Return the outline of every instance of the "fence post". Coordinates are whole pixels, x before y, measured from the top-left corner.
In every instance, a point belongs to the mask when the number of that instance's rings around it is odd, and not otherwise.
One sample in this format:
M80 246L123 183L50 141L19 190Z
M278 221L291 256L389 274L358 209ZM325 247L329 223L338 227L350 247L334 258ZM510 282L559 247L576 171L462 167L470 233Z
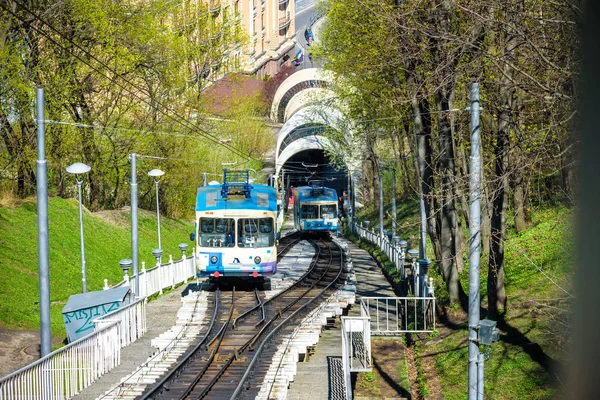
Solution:
M171 288L174 288L176 279L175 280L175 275L173 259L172 255L170 255L169 258L170 269L171 279L171 284L172 282Z
M162 288L163 290L163 272L161 262L163 252L162 249L154 249L153 248L152 253L156 260L157 264L157 269L159 281L159 294L162 295L163 293Z
M159 295L162 295L163 293L163 268L160 262L158 260L157 263L157 268L159 285Z
M143 293L143 297L149 296L148 295L148 291L147 274L145 268L145 262L142 262L142 268L141 272L143 275L143 282L142 280L143 286L143 290L140 291Z

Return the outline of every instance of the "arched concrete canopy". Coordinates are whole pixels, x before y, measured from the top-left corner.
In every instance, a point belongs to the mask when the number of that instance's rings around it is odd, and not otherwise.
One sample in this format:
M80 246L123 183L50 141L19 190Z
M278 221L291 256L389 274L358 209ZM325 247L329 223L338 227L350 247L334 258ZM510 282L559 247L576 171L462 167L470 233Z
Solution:
M294 95L307 88L326 87L333 82L333 77L331 73L318 68L308 68L296 72L288 77L278 88L274 96L271 111L271 120L275 121L282 122L287 104Z
M330 98L333 98L333 94L330 89L320 88L306 88L293 96L289 101L285 109L283 122L287 121L297 112L304 107L311 103L313 103L318 100L322 100Z
M341 117L342 118L340 111L338 109L331 106L324 106L312 104L301 109L296 113L287 121L279 132L276 149L276 156L280 153L281 146L285 138L291 134L296 129L308 124L321 125L342 131Z
M275 169L278 176L281 168L292 156L300 152L308 150L323 150L332 146L331 141L326 137L318 135L313 135L307 137L301 138L295 141L284 149L282 153L277 158Z
M331 184L340 194L347 189L347 180L344 176L352 173L353 165L346 159L347 168L335 172L330 164L331 160L330 152L336 152L336 143L322 135L324 129L333 129L341 133L352 134L347 128L340 107L340 103L331 89L333 78L331 74L315 68L298 71L287 78L277 90L271 111L272 120L284 123L278 134L276 150L275 175L280 177L284 168L288 173L288 183L291 176L301 179L302 170L298 171L298 164L307 169L307 174L321 174L331 180ZM312 167L303 166L305 162L316 165Z

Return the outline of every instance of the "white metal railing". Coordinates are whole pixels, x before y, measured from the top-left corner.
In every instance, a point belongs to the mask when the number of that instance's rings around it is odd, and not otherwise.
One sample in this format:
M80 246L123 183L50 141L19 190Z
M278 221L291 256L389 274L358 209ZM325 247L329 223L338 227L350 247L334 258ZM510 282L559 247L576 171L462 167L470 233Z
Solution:
M121 328L119 336L120 340L120 346L124 347L134 342L145 334L147 330L146 325L146 306L147 298L145 297L130 304L125 305L114 311L106 314L92 321L95 326L95 331L99 331L105 326L115 323L119 323Z
M196 276L194 257L183 257L175 262L170 255L169 262L146 270L143 263L140 275L140 292L137 300L94 320L95 331L76 341L5 377L0 380L0 399L67 399L90 385L104 374L120 364L120 349L134 342L147 332L145 308L148 296L157 293L162 293L163 289L174 286ZM128 286L135 278L127 276L122 281L112 287ZM104 288L109 289L106 279Z
M401 248L390 241L387 236L381 237L380 235L366 229L355 223L352 223L352 230L357 233L359 237L363 238L368 241L377 245L388 257L394 264L398 273L399 273L401 279L406 279L407 275L405 269L405 253Z
M370 322L368 316L341 317L342 341L342 359L346 392L346 396L348 400L352 400L352 393L351 372L368 372L372 370L371 344L370 333Z
M433 332L435 329L435 297L361 297L361 312L366 312L370 317L370 327L372 335L382 335L406 333Z
M180 283L183 283L196 276L196 270L193 256L185 258L183 257L174 261L170 255L168 263L158 264L151 268L146 270L145 263L142 263L142 268L139 274L139 285L140 293L136 296L140 298L150 296L157 293L162 294L164 289L171 288ZM134 283L135 275L130 276L125 276L123 280L112 287L128 286ZM106 278L104 289L109 289Z
M30 399L43 400L66 399L70 398L116 366L120 364L120 335L121 323L113 322L104 326L98 330L66 346L51 353L31 364L0 379L0 399Z
M435 297L430 297L362 297L360 304L361 316L341 317L342 323L342 357L344 377L346 385L346 400L352 400L351 372L372 371L371 344L371 335L395 335L405 333L434 332L435 328Z

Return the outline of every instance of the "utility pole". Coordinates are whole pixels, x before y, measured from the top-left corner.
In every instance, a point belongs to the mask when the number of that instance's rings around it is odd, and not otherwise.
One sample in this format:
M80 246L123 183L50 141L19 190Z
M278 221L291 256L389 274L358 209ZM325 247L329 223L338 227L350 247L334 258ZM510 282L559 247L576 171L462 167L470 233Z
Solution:
M396 219L397 215L396 204L396 182L395 169L393 166L392 171L392 227L393 235L392 237L396 235L397 233L397 224Z
M383 225L384 221L383 214L384 203L383 198L383 175L384 174L380 173L379 178L380 191L379 192L380 213L380 221L379 234L382 241L383 239L383 229L384 229Z
M483 393L478 393L478 387L483 388L483 372L479 373L481 382L478 382L478 361L483 361L483 357L480 357L479 348L478 332L480 321L480 196L481 173L479 111L480 107L479 98L479 83L473 83L471 90L471 143L470 166L470 188L469 199L470 215L469 264L469 294L468 317L468 399L472 400L483 399Z
M354 221L356 202L355 195L356 195L355 191L355 187L356 181L355 176L351 176L351 193L352 195L351 200L352 198L351 205L351 218L352 224L354 224L355 220ZM351 226L353 226L352 232L354 232L354 225Z
M132 235L131 239L132 249L132 273L135 280L134 286L132 292L134 300L139 293L138 261L138 193L136 171L136 153L130 154L131 168L131 223Z
M347 197L346 202L347 206L346 213L348 228L351 233L352 231L352 224L353 220L351 218L351 209L350 211L351 205L351 175L349 169L348 172L348 176L347 174L348 179L347 186ZM343 198L343 194L342 196L342 207L344 203Z
M426 259L426 230L427 218L425 208L424 195L421 189L420 200L420 217L421 223L420 230L419 255L420 259Z
M36 107L38 154L38 158L36 162L36 175L38 218L38 260L40 303L40 342L41 356L43 357L51 353L50 307L49 263L48 219L48 203L47 162L45 158L45 126L44 103L44 88L36 88Z
M285 175L283 167L281 170L281 198L282 196L281 203L281 212L284 213L285 211Z

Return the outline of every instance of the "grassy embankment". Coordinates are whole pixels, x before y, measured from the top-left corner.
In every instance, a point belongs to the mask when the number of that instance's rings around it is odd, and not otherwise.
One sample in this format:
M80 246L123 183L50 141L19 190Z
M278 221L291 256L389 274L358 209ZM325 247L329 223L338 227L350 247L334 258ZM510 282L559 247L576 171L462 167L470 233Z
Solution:
M2 276L0 287L0 323L3 328L39 330L39 300L37 226L37 207L35 199L27 199L15 204L0 204L0 269ZM49 200L49 242L51 329L54 343L62 341L66 335L62 319L62 309L71 295L81 293L82 284L78 204L76 199L67 200L55 197ZM105 278L111 285L120 281L123 274L118 263L120 259L131 257L130 217L129 211L102 212L93 214L84 209L84 223L85 251L88 291L102 290ZM167 260L170 253L175 258L182 256L177 244L184 242L189 244L189 233L192 229L192 224L161 217L161 236L164 252L163 260ZM157 246L157 234L156 213L139 210L139 269L144 261L149 268L156 263L150 251Z
M561 206L539 208L533 212L533 226L528 230L517 235L513 230L509 230L505 248L506 275L505 280L508 302L507 311L496 319L501 332L500 341L489 347L482 347L481 351L487 354L485 368L485 385L486 397L497 399L538 399L560 396L557 381L557 367L565 357L564 351L568 336L567 318L570 307L569 300L572 254L572 211ZM448 305L447 294L438 270L434 263L430 275L434 278L437 298L445 317L438 324L438 332L429 336L413 337L418 389L422 396L436 394L439 390L445 399L464 399L467 392L467 315L456 305ZM412 247L418 246L418 203L408 201L399 205L399 223L405 228L400 230L402 238L411 237ZM481 254L481 295L483 310L482 319L486 317L488 254ZM372 247L368 246L390 276L392 281L397 282L394 269L385 256ZM366 212L360 219L371 220L371 228L378 223L378 213ZM468 262L460 275L463 288L468 292Z

